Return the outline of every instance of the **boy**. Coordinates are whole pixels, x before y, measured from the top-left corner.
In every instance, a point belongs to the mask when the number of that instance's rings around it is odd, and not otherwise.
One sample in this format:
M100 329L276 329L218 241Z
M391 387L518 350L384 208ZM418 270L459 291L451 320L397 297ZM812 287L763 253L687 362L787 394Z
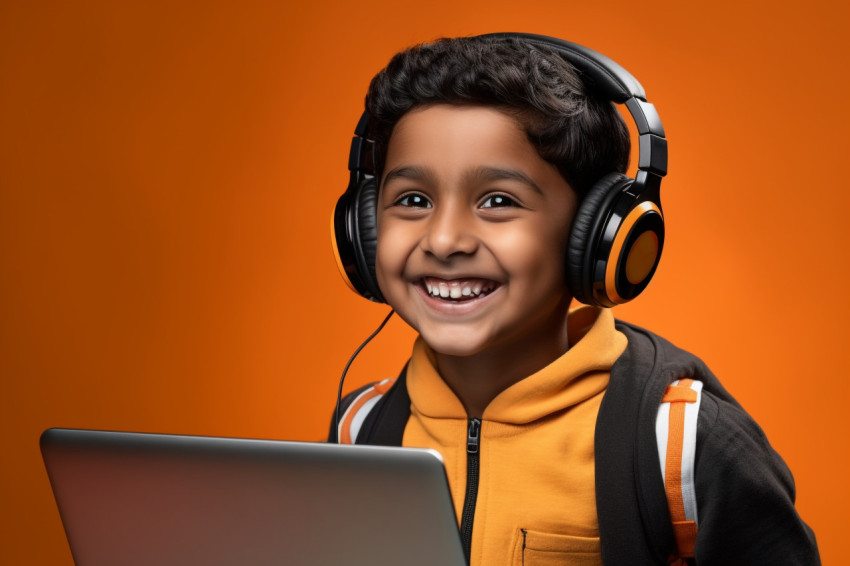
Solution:
M469 564L665 564L671 556L694 557L696 564L818 564L814 534L796 515L791 474L755 424L699 360L646 331L615 321L609 310L589 306L569 311L571 299L608 307L639 294L653 273L664 237L656 189L666 170L666 143L655 112L639 103L638 131L647 134L652 157L641 154L641 171L634 183L624 176L629 154L628 130L603 90L610 90L590 67L578 75L554 40L532 36L486 36L439 41L400 52L373 80L366 99L367 142L356 141L352 150L354 182L336 210L337 247L351 228L366 259L351 260L345 248L339 251L354 288L369 298L386 302L419 333L409 363L399 378L363 388L345 397L342 422L332 424L331 440L435 448L444 459ZM675 494L665 496L665 480L677 475L676 461L662 470L655 427L661 399L685 405L699 399L694 482L697 516L678 514ZM588 231L607 232L607 219L596 220L599 207L612 209L629 226L610 242L614 268L601 267L601 283L594 279L595 253L585 251ZM601 57L604 69L620 77L622 69ZM626 212L616 209L622 199L632 199Z

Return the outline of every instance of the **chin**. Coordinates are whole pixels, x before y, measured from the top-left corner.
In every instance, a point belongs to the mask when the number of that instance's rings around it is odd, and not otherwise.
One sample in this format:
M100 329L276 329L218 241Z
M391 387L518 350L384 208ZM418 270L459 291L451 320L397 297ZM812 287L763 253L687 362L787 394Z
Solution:
M450 344L436 344L425 340L429 347L436 353L444 356L461 357L469 357L474 355L480 353L480 349L465 347L462 345L456 343Z
M466 357L475 355L480 353L487 349L487 344L479 338L470 336L469 333L462 333L444 332L429 333L429 332L420 332L420 334L427 345L435 352L442 355L460 357Z

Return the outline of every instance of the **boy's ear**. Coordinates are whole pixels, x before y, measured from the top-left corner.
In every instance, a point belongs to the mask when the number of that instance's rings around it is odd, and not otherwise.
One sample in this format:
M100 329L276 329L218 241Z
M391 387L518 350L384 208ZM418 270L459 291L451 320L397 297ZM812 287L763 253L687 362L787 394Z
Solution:
M352 183L338 201L333 215L332 235L337 265L343 278L350 288L362 296L372 301L381 303L385 302L377 282L376 272L378 183L372 175L352 175Z
M566 276L570 291L577 300L586 304L604 307L612 307L635 298L649 283L657 267L663 246L665 230L657 190L650 189L636 195L632 191L634 180L620 173L610 173L592 187L582 201L574 218L567 249Z

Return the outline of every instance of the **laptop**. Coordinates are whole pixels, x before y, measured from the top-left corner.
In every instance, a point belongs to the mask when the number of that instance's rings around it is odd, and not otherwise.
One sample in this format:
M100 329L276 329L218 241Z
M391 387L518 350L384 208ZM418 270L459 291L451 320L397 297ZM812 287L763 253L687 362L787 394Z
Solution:
M237 566L367 566L466 566L441 455L432 450L259 440L62 429L48 429L41 437L42 454L76 566Z

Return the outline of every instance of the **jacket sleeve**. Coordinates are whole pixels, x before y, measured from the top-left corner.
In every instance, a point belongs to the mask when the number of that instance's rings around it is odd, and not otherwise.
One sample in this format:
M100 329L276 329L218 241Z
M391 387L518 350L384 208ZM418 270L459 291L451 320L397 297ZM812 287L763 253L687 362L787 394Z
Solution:
M793 478L787 466L769 444L761 428L738 405L711 394L704 394L699 419L695 476L699 523L694 559L698 566L715 566L736 564L759 565L820 565L820 559L814 534L799 516L794 506L795 490Z

